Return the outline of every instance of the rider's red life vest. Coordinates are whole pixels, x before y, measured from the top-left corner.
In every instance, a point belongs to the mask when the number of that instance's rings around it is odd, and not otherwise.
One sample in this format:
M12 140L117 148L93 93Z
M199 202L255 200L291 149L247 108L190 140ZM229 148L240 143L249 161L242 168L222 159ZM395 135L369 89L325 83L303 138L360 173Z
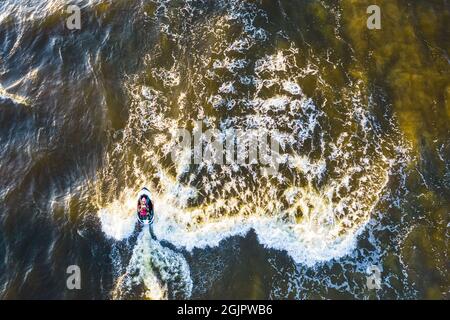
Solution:
M146 206L141 206L140 211L141 212L139 212L141 216L146 216L148 214L148 210Z

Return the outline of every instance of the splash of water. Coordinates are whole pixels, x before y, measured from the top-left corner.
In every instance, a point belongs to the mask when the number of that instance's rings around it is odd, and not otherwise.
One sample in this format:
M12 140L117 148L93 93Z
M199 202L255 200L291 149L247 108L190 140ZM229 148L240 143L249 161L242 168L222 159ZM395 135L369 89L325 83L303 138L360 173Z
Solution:
M175 252L168 248L164 247L158 242L151 239L148 228L144 228L143 232L139 235L130 260L127 266L124 274L119 277L112 295L114 299L119 299L125 297L138 285L143 284L145 288L144 293L145 298L153 300L168 299L168 287L171 286L171 293L173 296L186 299L190 297L192 290L192 282L188 265L182 254Z

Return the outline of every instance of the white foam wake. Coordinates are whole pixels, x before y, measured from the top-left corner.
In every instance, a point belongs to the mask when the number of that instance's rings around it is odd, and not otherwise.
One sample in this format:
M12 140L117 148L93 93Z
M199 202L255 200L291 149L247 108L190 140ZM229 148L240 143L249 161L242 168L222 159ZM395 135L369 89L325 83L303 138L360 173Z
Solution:
M233 199L218 199L212 204L203 208L188 209L180 205L180 190L176 187L177 181L166 178L167 190L173 191L162 194L152 189L155 212L154 231L158 239L167 241L178 247L191 251L195 248L217 247L222 240L238 235L243 236L252 228L256 231L260 243L269 248L286 251L296 262L311 266L319 262L341 257L349 253L355 247L357 237L370 218L370 213L378 201L374 200L368 204L362 195L367 189L363 187L356 195L350 195L337 204L332 201L333 189L339 189L341 185L327 188L319 193L308 187L294 187L285 191L285 200L291 202L291 207L283 213L271 214L265 210L272 207L275 212L279 200L267 201L265 208L233 204ZM121 196L122 201L116 200L109 206L99 211L103 230L109 236L119 240L128 237L133 230L135 222L134 206L128 205L135 202L135 192L128 188ZM378 199L388 179L387 171L381 174L378 181L371 180L380 184L377 193L373 194L374 199ZM219 217L214 213L217 208L228 212ZM342 219L338 219L339 212L346 210L346 216ZM188 198L192 190L184 190L184 196ZM298 207L302 209L302 217L296 216ZM345 207L346 202L350 203L350 209Z
M116 284L113 294L113 298L118 299L122 298L131 292L137 286L143 285L145 298L153 300L167 299L169 292L168 287L174 297L186 299L190 297L192 290L192 282L188 265L182 254L162 246L158 241L151 239L147 225L139 236L126 270L124 274L120 276Z

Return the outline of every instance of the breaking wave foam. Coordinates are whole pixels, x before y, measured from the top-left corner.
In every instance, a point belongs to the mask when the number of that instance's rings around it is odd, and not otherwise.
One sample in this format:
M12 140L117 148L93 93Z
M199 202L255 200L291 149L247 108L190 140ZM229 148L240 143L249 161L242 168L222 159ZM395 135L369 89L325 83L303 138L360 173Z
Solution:
M189 24L198 10L187 1L176 28L162 22L161 29L177 52L189 52L193 65L185 65L176 60L170 66L160 67L158 57L174 55L159 46L145 58L146 68L126 83L131 100L128 123L115 142L113 151L108 155L107 164L102 173L102 189L99 214L104 232L115 239L128 237L134 225L135 196L141 186L148 186L154 196L155 217L154 230L157 237L187 250L219 245L220 241L235 235L244 235L251 229L255 230L261 243L269 248L286 251L295 261L309 266L349 254L356 245L356 239L366 225L389 180L389 176L405 155L394 151L398 138L378 130L375 117L370 114L370 100L364 82L350 83L335 97L335 101L318 102L304 93L300 81L307 76L317 77L318 90L329 90L329 85L321 77L320 66L313 55L303 65L298 62L302 52L293 41L286 49L273 48L266 42L271 33L255 25L256 17L265 17L265 13L252 4L235 1L219 2L218 15L203 24L197 24L195 32L190 33L178 25ZM198 165L191 165L189 150L180 151L175 162L169 157L177 140L170 134L175 127L193 130L198 119L209 129L215 129L223 136L227 130L248 130L256 128L275 137L284 150L279 155L280 171L273 177L262 174L257 166L229 164L219 165L204 161ZM162 2L164 9L155 11L169 19L175 19L168 3ZM253 57L256 48L269 48L272 52ZM237 35L230 28L231 23L241 26L243 31ZM118 172L125 172L119 183L115 181ZM215 52L206 52L202 48L211 46ZM140 256L153 253L140 249ZM187 39L199 47L190 47ZM223 20L229 23L216 23Z

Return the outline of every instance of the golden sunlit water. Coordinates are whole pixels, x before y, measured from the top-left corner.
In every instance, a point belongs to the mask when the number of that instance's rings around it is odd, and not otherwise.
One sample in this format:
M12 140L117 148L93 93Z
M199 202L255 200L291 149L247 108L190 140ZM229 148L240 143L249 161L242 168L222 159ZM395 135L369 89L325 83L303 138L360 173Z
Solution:
M81 29L69 30L67 4L61 0L3 0L0 9L0 298L101 299L449 299L450 156L449 2L445 0L422 1L362 0L323 1L313 0L102 0L74 1L81 13ZM279 168L271 175L261 163L214 162L204 158L194 163L191 147L177 148L176 129L183 129L194 135L211 129L217 141L224 141L232 130L271 137L281 146L278 154L272 154ZM144 185L151 191L156 216L152 227L156 240L136 220L136 196ZM66 288L66 267L77 264L84 276L82 291ZM378 5L381 15L381 29L368 29L368 6ZM373 290L366 284L372 266L381 271L381 287Z

